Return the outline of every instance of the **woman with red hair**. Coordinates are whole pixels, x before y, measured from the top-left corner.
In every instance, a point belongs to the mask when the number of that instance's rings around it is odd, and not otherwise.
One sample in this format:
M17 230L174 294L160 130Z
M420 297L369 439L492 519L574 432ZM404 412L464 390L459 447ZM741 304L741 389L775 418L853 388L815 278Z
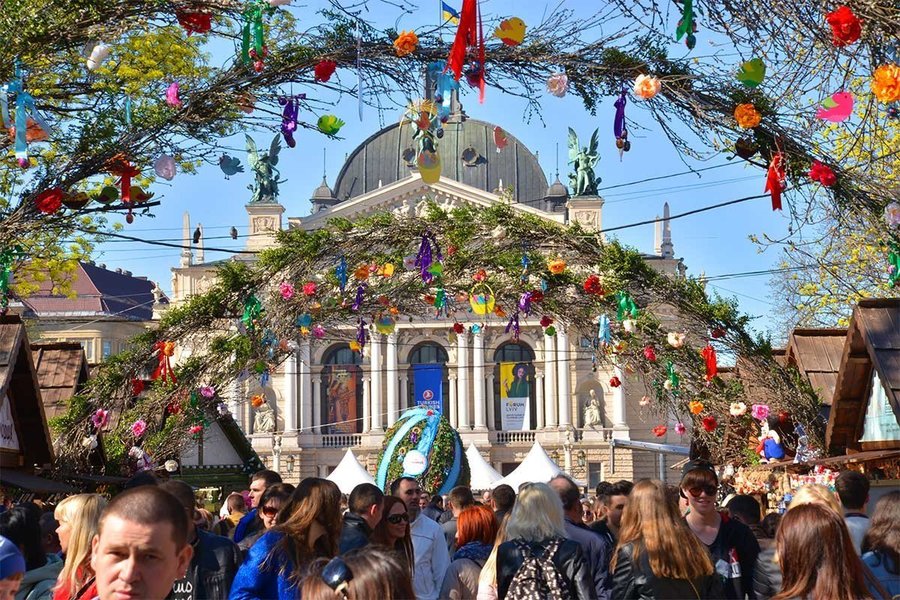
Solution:
M479 577L486 560L491 553L499 526L492 510L484 506L475 505L464 510L459 514L456 541L457 549L445 576L439 597L443 599L456 600L476 600Z

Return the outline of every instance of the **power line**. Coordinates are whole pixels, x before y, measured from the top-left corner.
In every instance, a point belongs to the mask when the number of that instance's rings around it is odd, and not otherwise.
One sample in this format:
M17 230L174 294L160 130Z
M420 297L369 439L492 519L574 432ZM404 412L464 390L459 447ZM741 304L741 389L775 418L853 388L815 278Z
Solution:
M718 165L685 171L677 173L647 178L635 181L598 188L598 191L604 191L626 187L663 179L707 171L742 163L731 162Z
M106 236L148 244L190 250L195 250L193 246L172 243L145 239L112 232L102 232L80 228L75 228L75 230L91 235L102 236ZM228 249L224 248L208 247L204 247L205 251L223 252L235 254L241 254L256 255L257 251Z

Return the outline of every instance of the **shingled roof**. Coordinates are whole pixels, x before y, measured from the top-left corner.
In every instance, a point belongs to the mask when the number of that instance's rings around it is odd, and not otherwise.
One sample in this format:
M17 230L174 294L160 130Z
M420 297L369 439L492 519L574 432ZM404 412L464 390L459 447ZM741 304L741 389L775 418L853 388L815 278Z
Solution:
M66 411L69 399L76 394L89 377L88 363L81 345L76 342L56 342L52 343L36 343L31 345L32 354L37 374L46 417L50 419Z
M825 406L831 406L847 333L847 329L812 329L796 328L789 336L787 351L787 360L789 365L794 366L805 375Z

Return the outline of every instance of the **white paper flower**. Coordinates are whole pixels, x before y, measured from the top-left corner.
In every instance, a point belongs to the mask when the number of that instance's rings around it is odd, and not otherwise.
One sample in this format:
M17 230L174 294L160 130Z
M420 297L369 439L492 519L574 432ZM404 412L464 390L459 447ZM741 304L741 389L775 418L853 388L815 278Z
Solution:
M636 321L632 319L625 319L622 323L624 330L628 333L633 333L636 328Z
M93 71L103 64L103 63L109 56L111 52L111 48L107 45L101 42L93 46L86 61L87 70Z
M729 413L733 416L737 417L746 414L747 408L745 404L741 402L735 402L730 405Z
M673 384L671 380L668 379L664 381L663 386L667 391L671 391L673 388Z
M84 448L94 450L98 445L98 441L96 435L91 435L83 438L82 445Z
M684 344L686 334L682 333L674 332L670 332L667 336L667 340L668 344L675 348L681 348Z
M180 466L176 460L168 460L164 463L164 467L167 472L172 473L176 472Z

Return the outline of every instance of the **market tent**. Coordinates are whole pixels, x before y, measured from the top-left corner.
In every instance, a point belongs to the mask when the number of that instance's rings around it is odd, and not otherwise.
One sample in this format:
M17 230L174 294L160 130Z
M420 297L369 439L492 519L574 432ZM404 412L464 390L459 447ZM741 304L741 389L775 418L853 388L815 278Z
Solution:
M531 449L517 468L510 474L491 484L490 488L495 488L499 485L506 484L518 491L519 486L525 483L547 483L557 475L564 472L548 455L539 442L535 442ZM577 485L584 486L582 482L575 481Z
M466 455L468 460L470 471L470 486L472 490L487 490L492 488L494 483L502 479L502 475L493 468L482 456L474 445L471 441L466 451Z
M375 483L374 479L362 465L358 461L352 451L348 449L341 461L327 479L337 484L341 492L349 495L355 487L362 483Z

